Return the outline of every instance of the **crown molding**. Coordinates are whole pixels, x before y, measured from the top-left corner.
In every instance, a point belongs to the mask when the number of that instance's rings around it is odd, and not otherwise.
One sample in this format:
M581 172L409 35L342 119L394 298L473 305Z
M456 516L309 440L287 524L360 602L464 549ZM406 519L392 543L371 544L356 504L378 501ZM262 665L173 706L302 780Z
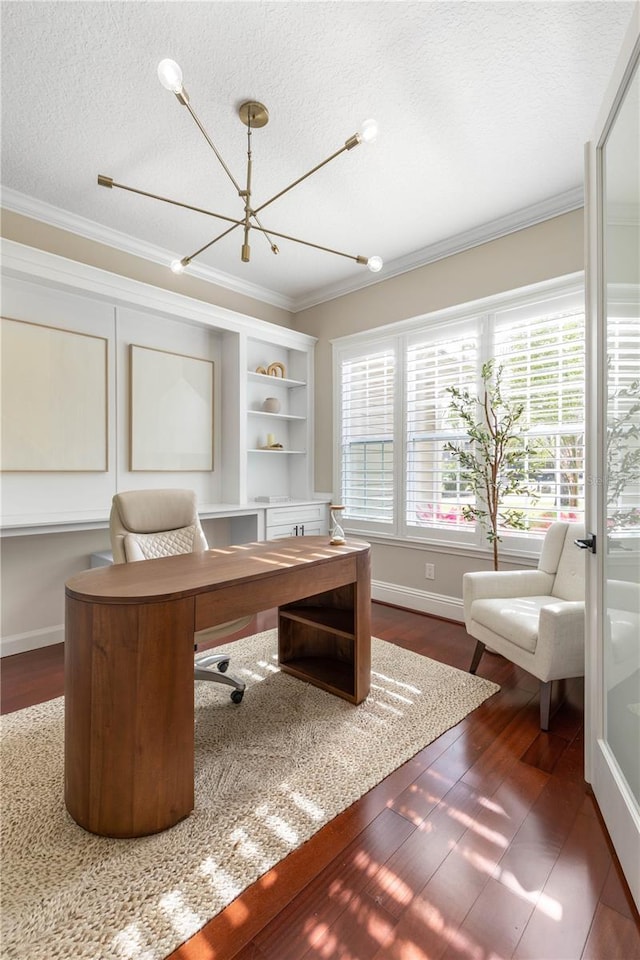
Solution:
M584 207L584 189L580 186L519 210L447 239L419 249L385 264L383 274L375 277L353 278L316 291L306 296L295 300L293 310L297 312L386 280L482 244L563 214Z
M175 253L133 237L14 190L3 186L1 190L2 207L8 210L70 232L85 238L165 266L174 259ZM189 275L291 312L294 310L294 302L291 298L269 289L251 283L198 263L190 265Z
M385 264L383 276L359 276L322 288L302 297L293 298L237 278L201 264L192 264L189 271L190 275L260 301L295 313L389 279L549 219L580 208L584 205L583 187L580 186L439 242L427 246ZM155 245L140 240L6 187L1 187L2 206L11 211L71 232L75 234L165 266L173 257L173 253Z
M4 276L50 285L62 290L78 291L107 301L112 304L136 307L171 316L177 316L183 321L234 333L244 332L251 337L257 337L295 349L301 349L316 342L317 338L299 331L151 284L4 238L0 238L0 273Z

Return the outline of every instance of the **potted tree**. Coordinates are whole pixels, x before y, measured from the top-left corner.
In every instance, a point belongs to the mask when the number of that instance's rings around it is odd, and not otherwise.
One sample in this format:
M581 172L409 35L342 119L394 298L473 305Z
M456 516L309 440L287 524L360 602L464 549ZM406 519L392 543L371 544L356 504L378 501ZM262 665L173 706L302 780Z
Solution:
M523 529L527 526L523 510L503 506L505 499L511 496L535 496L524 481L524 465L528 450L523 437L523 425L524 404L503 398L501 387L503 368L491 360L483 364L481 373L483 388L481 397L473 395L467 390L452 386L446 388L451 397L450 410L453 419L464 426L469 443L446 442L445 447L459 462L462 478L475 498L475 503L464 505L462 513L465 519L479 522L485 530L488 541L492 544L494 569L499 567L500 528Z

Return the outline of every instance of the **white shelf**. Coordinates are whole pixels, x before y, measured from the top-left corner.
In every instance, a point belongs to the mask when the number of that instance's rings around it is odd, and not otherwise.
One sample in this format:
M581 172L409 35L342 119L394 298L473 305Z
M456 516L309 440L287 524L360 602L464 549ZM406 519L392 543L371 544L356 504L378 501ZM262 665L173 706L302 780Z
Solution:
M304 387L307 385L304 381L300 381L286 378L272 376L248 371L247 376L249 380L265 383L269 383L271 386Z
M294 415L279 413L271 413L267 411L257 410L249 410L248 412L250 416L266 417L290 421L305 421L306 417L298 415Z
M250 453L271 454L294 454L298 455L302 454L306 454L306 450L296 450L277 448L266 449L256 448L251 448L247 451Z

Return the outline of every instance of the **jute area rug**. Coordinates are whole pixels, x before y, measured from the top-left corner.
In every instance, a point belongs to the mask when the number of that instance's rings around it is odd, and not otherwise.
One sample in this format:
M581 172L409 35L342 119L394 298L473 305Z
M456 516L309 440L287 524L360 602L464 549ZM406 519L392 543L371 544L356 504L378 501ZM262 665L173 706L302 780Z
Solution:
M190 818L156 836L131 840L115 840L93 836L75 824L65 810L63 799L63 697L2 717L1 815L2 837L2 958L100 960L109 958L147 960L165 957L234 899L239 893L407 759L463 718L498 689L497 685L376 639L372 642L373 664L371 695L357 707L278 671L275 630L220 647L232 655L232 672L246 680L247 689L241 706L232 705L226 688L206 682L196 683L196 807Z

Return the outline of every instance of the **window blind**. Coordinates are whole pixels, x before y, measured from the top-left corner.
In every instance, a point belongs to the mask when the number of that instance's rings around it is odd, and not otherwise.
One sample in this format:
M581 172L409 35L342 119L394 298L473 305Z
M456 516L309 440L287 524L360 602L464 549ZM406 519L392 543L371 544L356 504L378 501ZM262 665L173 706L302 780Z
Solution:
M406 522L408 527L457 528L468 526L462 515L462 506L475 501L462 477L458 461L444 448L447 441L460 441L463 434L449 413L450 395L445 388L452 385L475 392L478 356L478 323L472 331L467 325L462 329L445 328L408 343L406 357Z
M494 352L496 363L503 366L502 391L505 398L524 404L523 426L529 452L523 463L523 479L534 497L510 497L505 507L523 510L528 530L532 532L544 531L554 520L578 521L584 516L585 414L585 334L584 311L580 305L557 312L553 310L527 311L528 316L496 316L494 331Z
M342 475L342 501L346 509L344 518L388 524L393 522L394 488L394 444L395 378L396 362L394 346L357 357L343 359L340 368L340 423Z

